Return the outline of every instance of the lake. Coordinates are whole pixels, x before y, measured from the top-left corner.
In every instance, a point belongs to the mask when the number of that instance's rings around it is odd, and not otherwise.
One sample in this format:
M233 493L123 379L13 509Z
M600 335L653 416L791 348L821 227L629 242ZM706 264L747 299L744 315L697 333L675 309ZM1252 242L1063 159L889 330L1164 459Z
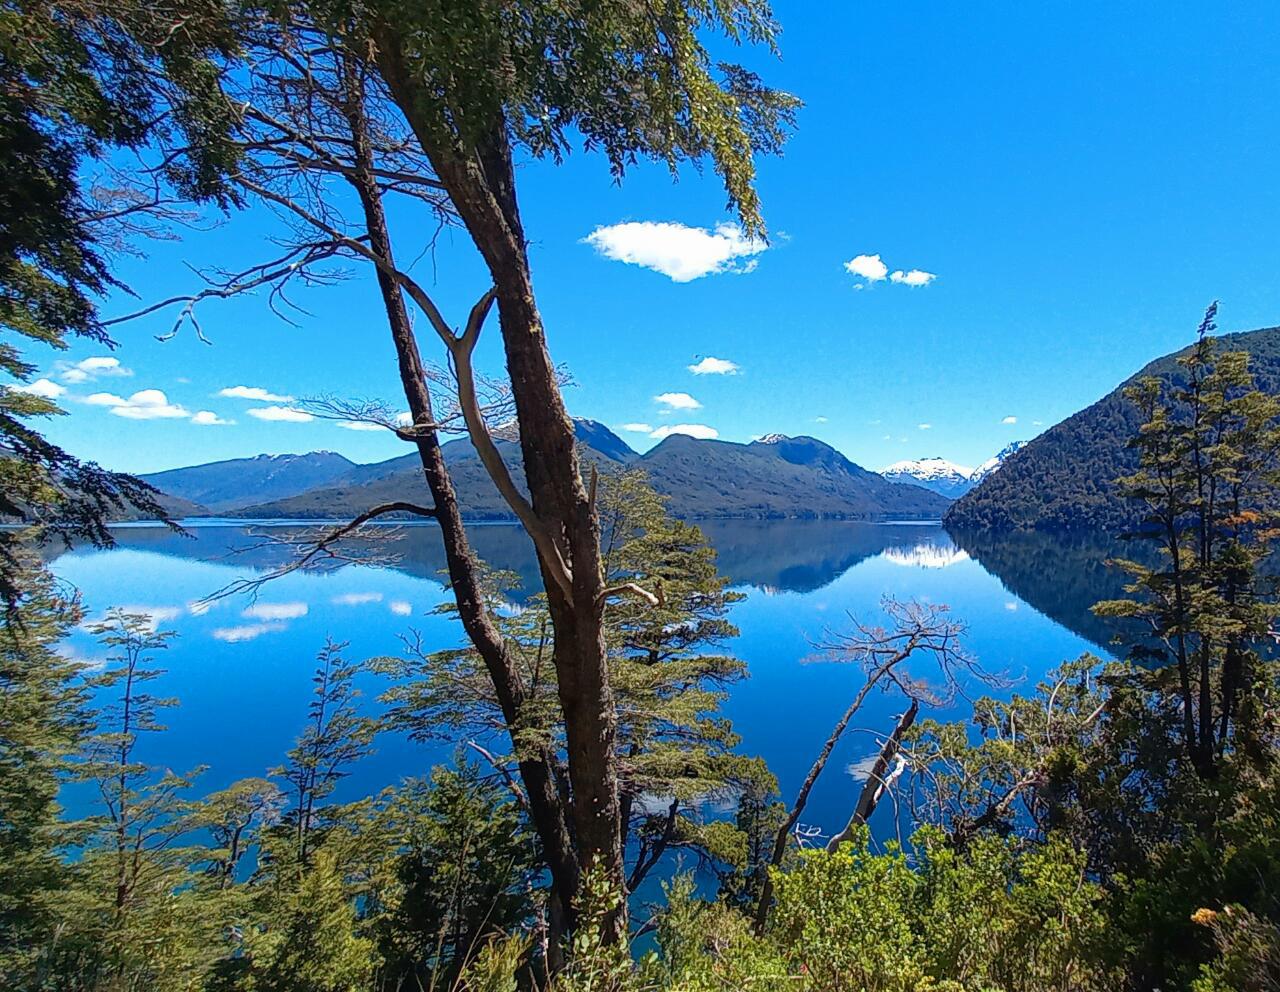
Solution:
M1009 540L950 536L938 523L873 524L837 521L709 521L702 525L719 554L720 569L745 596L729 617L742 631L730 649L749 665L750 677L734 689L725 709L742 739L741 751L765 757L789 802L822 744L861 682L857 668L812 660L813 647L828 631L848 631L851 617L875 623L883 596L947 605L968 627L964 645L986 670L1017 680L1016 692L1058 664L1088 651L1104 655L1113 632L1087 612L1095 600L1118 594L1123 579L1104 565L1105 544L1028 535ZM143 759L181 771L206 764L199 791L209 791L276 766L303 726L315 656L327 637L347 641L350 660L397 653L404 635L416 630L427 646L457 646L464 636L454 620L432 612L447 598L439 576L445 564L434 524L377 529L384 558L377 564L351 564L324 572L293 573L265 585L255 602L241 596L199 603L216 590L288 560L290 550L277 539L291 527L200 520L185 537L154 525L121 526L113 550L70 550L51 561L56 576L80 589L90 620L115 606L146 613L179 635L159 658L166 673L151 691L180 698L181 706L164 714L167 732L145 741ZM803 821L830 831L842 827L860 784L857 771L902 707L894 697L873 694L811 800ZM376 748L339 787L338 800L364 796L448 758L450 750L383 733ZM526 594L538 582L532 547L513 525L473 526L473 545L486 562L522 576ZM65 650L93 664L103 653L89 633L77 629ZM371 675L361 683L367 705L376 712L380 683Z

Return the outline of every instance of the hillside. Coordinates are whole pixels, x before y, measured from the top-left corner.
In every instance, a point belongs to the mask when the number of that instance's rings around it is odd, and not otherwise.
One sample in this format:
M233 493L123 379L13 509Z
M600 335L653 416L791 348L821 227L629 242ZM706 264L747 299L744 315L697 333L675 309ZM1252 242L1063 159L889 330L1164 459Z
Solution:
M892 482L855 464L829 445L812 438L775 435L749 444L701 440L674 434L641 457L608 428L594 421L578 419L575 423L582 459L608 473L630 464L645 469L656 489L670 497L673 513L686 518L940 518L948 500L913 484ZM416 453L374 464L357 466L343 459L345 467L317 484L263 499L262 469L266 456L177 470L151 477L154 485L173 479L183 485L183 495L220 514L258 519L310 519L347 517L392 499L422 499L423 485ZM497 492L467 439L457 439L443 446L466 517L479 520L511 519L510 510ZM523 484L517 443L503 440L497 444L518 483ZM272 484L285 490L285 480L272 478Z
M1125 387L1144 376L1158 376L1177 382L1179 369L1175 361L1186 349L1153 361L1096 403L1059 423L1008 457L999 469L951 506L944 519L950 528L1007 530L1030 529L1057 531L1090 529L1117 532L1133 527L1138 521L1137 511L1118 496L1113 480L1134 470L1137 458L1127 444L1140 425L1139 411L1122 395ZM1250 366L1261 389L1280 394L1280 327L1221 336L1218 343L1223 350L1245 350L1251 354Z
M397 500L422 500L425 489L418 455L414 453L379 463L353 466L324 484L284 498L241 505L234 515L262 519L285 518L314 519L352 516L381 503ZM477 520L510 520L511 511L492 483L468 438L451 440L442 446L465 517ZM595 421L574 420L580 457L604 471L615 470L637 458L636 453L607 428ZM501 439L495 443L519 487L525 490L518 443Z
M202 506L215 513L230 511L247 504L289 497L326 483L356 467L348 458L332 452L321 451L304 454L267 455L222 461L145 475L141 478L168 496Z
M773 435L746 445L671 435L635 462L647 472L656 490L670 497L671 512L683 518L720 517L768 518L773 517L830 518L939 517L949 501L918 486L892 482L849 461L839 451L814 438Z

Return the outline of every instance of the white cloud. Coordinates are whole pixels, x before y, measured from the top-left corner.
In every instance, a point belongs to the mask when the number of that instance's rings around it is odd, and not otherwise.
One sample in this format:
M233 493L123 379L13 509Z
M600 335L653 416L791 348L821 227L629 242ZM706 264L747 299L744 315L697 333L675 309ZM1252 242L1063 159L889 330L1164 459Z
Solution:
M134 393L126 399L111 393L93 393L84 400L88 404L108 407L111 414L127 419L138 420L165 419L185 419L191 416L190 412L180 405L171 403L165 393L158 389L145 389Z
M825 416L819 416L814 418L814 422L818 424L823 424L828 423L829 418Z
M75 363L58 363L58 375L65 383L80 384L104 376L133 376L132 370L122 366L119 360L110 356L94 356Z
M236 421L223 419L212 411L202 410L193 415L191 419L194 424L203 426L224 425L232 425Z
M393 600L388 605L389 610L394 614L398 616L407 616L412 615L413 607L410 602L403 600Z
M16 392L26 393L49 399L55 399L67 392L65 387L47 378L41 378L29 384L20 384L10 387Z
M634 422L621 425L620 429L627 432L648 434L654 429L650 424L639 422Z
M331 602L336 605L350 606L363 605L376 602L380 602L383 598L383 594L378 592L366 592L362 593L348 593L333 597Z
M844 263L844 268L851 274L865 279L871 282L881 281L886 278L888 267L882 260L880 254L870 255L859 255Z
M220 397L241 399L272 403L292 403L293 397L273 393L261 387L238 385L220 389L216 395Z
M645 222L624 223L597 228L583 240L606 258L651 269L667 276L677 283L684 283L711 274L727 272L745 273L753 270L756 263L753 257L766 250L767 243L747 236L739 225L725 222L710 230L672 222Z
M307 615L309 608L307 602L293 601L278 603L257 603L242 611L242 616L252 619L267 621L280 621L298 618Z
M708 356L698 362L687 367L689 371L696 375L736 375L740 370L740 366L729 360Z
M354 431L383 431L389 429L382 425L363 421L337 421L338 427Z
M700 424L677 424L673 425L664 425L651 432L649 436L656 439L662 439L675 434L680 434L702 439L715 439L719 437L718 431L709 426Z
M1018 420L1016 416L1011 415L1003 418L1001 423L1007 425L1012 425L1017 424Z
M903 270L897 269L890 273L888 266L879 254L872 255L862 254L844 263L844 268L852 275L866 280L866 284L858 284L857 288L862 288L867 284L883 281L887 278L893 283L913 287L926 286L936 279L936 274L918 269Z
M921 423L917 425L919 430L928 430L932 429L932 423Z
M667 392L654 397L655 402L665 405L671 409L692 410L701 408L702 404L689 394L684 392Z
M255 624L216 628L212 633L213 638L230 643L237 643L252 640L265 634L286 630L286 625L279 623L260 623Z
M261 408L252 408L247 411L249 415L263 421L303 423L315 420L313 415L301 410L291 407L273 405Z
M890 276L891 281L898 284L902 284L912 287L921 287L927 285L936 279L936 274L927 272L917 269L913 269L908 271L896 270Z

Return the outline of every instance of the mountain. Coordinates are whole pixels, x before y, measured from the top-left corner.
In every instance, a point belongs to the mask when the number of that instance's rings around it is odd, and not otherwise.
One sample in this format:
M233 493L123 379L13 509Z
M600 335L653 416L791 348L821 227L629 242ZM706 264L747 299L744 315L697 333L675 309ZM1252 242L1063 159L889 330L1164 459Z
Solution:
M993 457L985 461L972 472L969 479L970 488L979 484L986 478L1002 466L1011 455L1025 447L1028 442L1024 440L1012 442L1004 447Z
M948 502L943 497L914 485L891 482L852 463L836 449L814 438L774 435L749 444L701 440L673 434L641 457L605 426L591 420L574 421L581 459L605 473L633 465L646 471L656 490L669 496L672 513L685 518L940 518ZM346 467L316 485L268 499L253 498L263 492L253 471L262 458L159 473L180 482L209 478L206 488L191 497L216 512L247 518L274 519L312 519L349 517L385 501L424 498L417 453L366 466L346 462ZM443 445L464 514L472 519L510 520L510 513L466 438ZM498 441L498 447L518 484L523 485L519 447L515 441ZM254 476L237 488L233 475L242 467ZM182 494L198 492L190 484Z
M379 463L351 466L349 470L321 485L285 498L248 504L237 509L236 516L265 519L282 518L316 519L349 517L382 503L397 500L424 501L425 485L417 452ZM445 443L442 447L465 517L481 520L503 520L512 518L510 509L493 484L468 438L460 438ZM604 471L616 470L637 458L636 453L605 426L594 421L574 419L580 458ZM496 440L497 447L518 486L526 494L518 442L511 440Z
M251 503L293 496L330 481L355 467L349 459L333 452L320 451L305 454L261 455L206 464L145 475L140 477L167 495L202 506L215 513L230 511Z
M946 500L920 487L892 482L853 463L831 446L810 436L792 437L774 434L748 444L696 439L685 435L671 435L634 462L649 475L655 490L668 496L673 514L686 519L721 517L774 518L884 518L888 517L937 518L947 506Z
M1135 452L1126 445L1142 423L1138 409L1123 396L1123 389L1143 377L1156 376L1175 383L1183 379L1177 360L1188 348L1154 360L1100 400L1048 430L1008 457L1002 467L954 504L944 518L949 528L1006 530L1033 529L1049 531L1098 530L1116 533L1133 527L1140 521L1137 509L1118 495L1114 480L1136 468ZM1260 389L1280 395L1280 326L1221 336L1218 341L1220 350L1242 350L1250 353L1250 368Z
M955 499L972 489L974 469L950 462L940 457L899 461L881 470L879 474L890 481L912 484L925 488L951 499Z

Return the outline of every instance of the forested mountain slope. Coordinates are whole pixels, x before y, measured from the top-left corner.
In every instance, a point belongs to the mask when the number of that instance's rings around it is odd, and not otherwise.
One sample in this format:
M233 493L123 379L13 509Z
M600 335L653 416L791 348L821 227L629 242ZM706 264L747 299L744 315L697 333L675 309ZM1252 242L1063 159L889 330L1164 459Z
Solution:
M948 526L1002 530L1033 529L1052 531L1093 529L1118 533L1139 523L1139 511L1118 496L1114 480L1134 470L1137 456L1127 445L1142 423L1139 412L1123 395L1124 388L1145 376L1159 376L1175 382L1180 378L1177 359L1186 349L1153 361L1100 400L1048 430L1008 457L1000 468L952 505L944 518ZM1280 326L1221 336L1218 343L1221 350L1244 350L1250 354L1250 367L1261 389L1280 394Z

